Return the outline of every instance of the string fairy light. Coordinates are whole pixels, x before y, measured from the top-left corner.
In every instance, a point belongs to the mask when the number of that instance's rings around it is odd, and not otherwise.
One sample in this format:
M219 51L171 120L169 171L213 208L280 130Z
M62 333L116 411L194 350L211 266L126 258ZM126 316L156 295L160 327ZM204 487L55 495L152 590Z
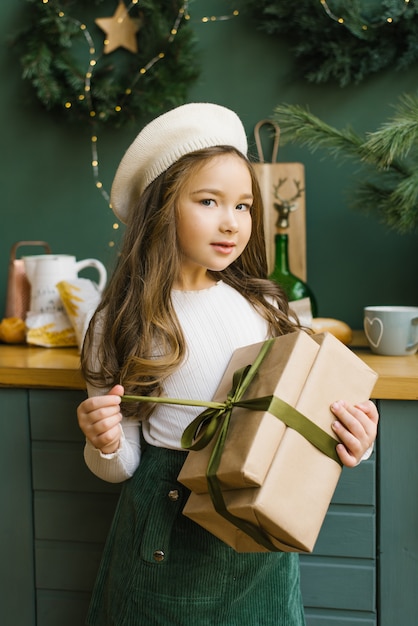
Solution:
M378 28L384 25L389 24L396 22L396 19L404 14L409 6L410 0L402 0L403 4L402 10L400 12L396 17L392 16L386 16L374 22L370 22L366 23L364 20L361 24L361 30L366 31L370 28ZM348 22L348 20L342 16L336 15L330 8L328 4L327 0L319 0L325 12L331 19L340 24L345 26Z
M93 129L90 140L91 146L91 164L95 185L111 210L110 196L100 178L98 144L98 135L96 125L97 119L102 120L106 119L106 111L97 111L94 105L93 91L94 81L94 72L101 57L106 51L106 47L109 43L108 39L104 39L104 49L102 53L98 53L92 37L85 23L71 16L66 15L64 11L59 7L57 1L57 16L69 20L78 27L86 42L88 50L87 68L84 75L84 91L75 96L75 101L86 101L90 120ZM133 76L131 83L124 89L123 94L119 101L114 103L113 109L118 115L123 113L124 107L139 80L157 64L165 58L165 54L162 50L151 58L148 62L141 66ZM167 35L167 44L172 44L178 33L182 20L189 21L191 17L189 11L189 1L185 0L181 5ZM130 13L131 9L139 4L139 0L133 0L123 9L124 2L120 0L119 5L120 12L114 15L116 22L120 24ZM239 15L239 10L234 10L230 14L210 17L204 16L199 21L203 24L229 20ZM64 104L65 109L72 109L73 103L68 99ZM112 225L113 230L118 230L120 226L119 222L114 221ZM41 0L42 4L51 4L56 0ZM115 247L115 241L109 240L108 247ZM101 29L100 19L96 22ZM112 18L100 18L102 19L111 21Z
M227 15L213 16L205 16L199 19L203 23L205 23L219 21L224 21L229 20L234 17L236 17L240 14L238 10L234 10L231 14Z

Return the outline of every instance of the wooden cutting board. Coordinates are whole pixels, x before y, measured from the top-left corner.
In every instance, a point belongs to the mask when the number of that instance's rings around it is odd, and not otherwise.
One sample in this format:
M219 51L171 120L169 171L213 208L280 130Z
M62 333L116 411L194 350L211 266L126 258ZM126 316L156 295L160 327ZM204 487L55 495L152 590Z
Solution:
M269 274L274 268L275 245L274 241L276 232L287 232L289 240L289 263L291 272L303 280L307 281L306 242L306 215L305 192L305 169L302 163L275 162L277 155L279 136L279 126L270 120L261 120L256 126L254 131L260 163L253 163L263 198L266 247ZM303 191L294 202L294 208L289 212L288 229L280 229L276 226L278 213L273 204L279 200L275 197L275 189L278 184L277 194L282 199L291 201L298 191L298 186ZM272 162L265 162L260 139L260 128L266 124L273 126L274 132L274 143L272 153Z

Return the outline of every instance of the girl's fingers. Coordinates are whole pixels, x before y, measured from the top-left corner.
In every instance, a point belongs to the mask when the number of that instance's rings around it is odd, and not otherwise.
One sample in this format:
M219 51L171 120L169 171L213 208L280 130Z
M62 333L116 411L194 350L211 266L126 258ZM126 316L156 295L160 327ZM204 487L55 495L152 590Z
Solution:
M359 464L361 459L360 455L360 459L349 450L346 446L342 444L338 444L336 448L339 457L343 465L347 467L354 467Z
M103 453L114 451L115 445L117 448L120 440L121 432L119 422L115 427L104 432L97 436L89 437L90 441L95 448L100 449ZM112 450L109 449L112 448Z
M94 421L93 423L87 423L86 427L89 433L89 435L98 436L112 429L120 423L122 416L120 412L114 412L113 412L103 416L102 419Z
M121 398L119 394L112 394L110 393L105 395L91 397L82 402L77 409L77 414L80 420L93 422L100 421L105 418L113 412L120 412L120 408ZM118 387L123 390L122 386L115 386Z
M117 395L106 395L102 396L97 396L89 398L80 404L80 408L83 413L87 415L91 415L92 419L95 419L96 415L100 419L100 412L104 412L109 409L120 406L121 398Z
M119 441L121 436L120 423L122 419L122 416L120 412L114 412L100 420L95 420L92 422L88 419L80 424L82 430L87 439L91 442L94 447L103 450Z
M120 396L124 395L124 388L122 385L118 384L117 384L107 393L110 395L115 395Z
M375 403L370 400L356 405L356 407L363 411L373 423L377 427L379 419L379 414Z
M377 432L378 414L377 409L371 401L359 404L355 406L343 401L339 401L332 404L331 409L337 418L332 426L341 443L337 445L337 452L342 462L346 465L351 467L358 464L366 451L370 448L376 438Z
M365 404L351 405L343 401L340 401L332 404L331 409L338 419L350 432L359 437L365 435L371 439L370 444L374 441L377 433L378 414L377 409L372 402ZM365 409L370 412L366 413Z
M94 447L101 449L114 445L120 438L120 423L122 419L122 415L120 410L121 396L124 392L123 386L119 385L115 385L107 395L91 397L87 399L80 404L77 410L79 425L84 434Z

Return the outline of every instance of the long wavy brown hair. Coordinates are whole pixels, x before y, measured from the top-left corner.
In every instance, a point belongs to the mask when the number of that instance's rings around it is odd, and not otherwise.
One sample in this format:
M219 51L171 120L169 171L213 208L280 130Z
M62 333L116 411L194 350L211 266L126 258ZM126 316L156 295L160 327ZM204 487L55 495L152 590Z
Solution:
M278 285L267 279L267 265L265 249L262 198L253 166L240 152L229 146L218 146L190 153L182 157L151 183L131 209L117 264L88 330L82 351L82 371L86 380L97 387L108 388L118 383L123 385L127 394L138 395L160 395L163 380L180 366L186 351L185 339L171 300L172 287L179 274L180 260L176 230L176 207L185 182L210 160L221 155L235 154L245 162L251 175L254 200L251 210L252 230L248 244L240 257L224 270L219 272L209 271L215 280L221 280L241 293L268 322L271 336L278 336L300 328L297 320L289 319L289 304L285 293ZM123 413L138 416L138 407L129 403ZM152 406L145 402L140 409L142 419L152 411Z

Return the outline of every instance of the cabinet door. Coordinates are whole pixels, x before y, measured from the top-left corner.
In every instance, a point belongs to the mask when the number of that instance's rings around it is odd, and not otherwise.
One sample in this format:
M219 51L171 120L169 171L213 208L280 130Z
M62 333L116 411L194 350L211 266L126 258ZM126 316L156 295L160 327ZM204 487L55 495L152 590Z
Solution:
M418 623L418 479L418 403L414 401L382 401L380 405L381 414L379 428L379 535L379 578L380 582L379 605L379 626L413 626Z
M376 566L375 553L376 547L375 488L375 454L371 459L352 469L344 468L342 475L323 525L313 555L301 555L301 581L307 626L376 626Z
M83 626L91 593L105 541L114 512L120 487L99 480L86 467L83 456L84 438L77 424L76 407L85 396L81 391L33 390L30 394L30 413L31 417L34 513L36 589L37 607L37 626Z
M0 587L1 591L0 612L0 625L32 626L35 624L35 598L34 583L32 493L31 489L30 438L29 419L27 405L27 394L26 390L0 389L0 439L2 443L0 458L0 499L1 503L0 526L1 557L0 562Z

